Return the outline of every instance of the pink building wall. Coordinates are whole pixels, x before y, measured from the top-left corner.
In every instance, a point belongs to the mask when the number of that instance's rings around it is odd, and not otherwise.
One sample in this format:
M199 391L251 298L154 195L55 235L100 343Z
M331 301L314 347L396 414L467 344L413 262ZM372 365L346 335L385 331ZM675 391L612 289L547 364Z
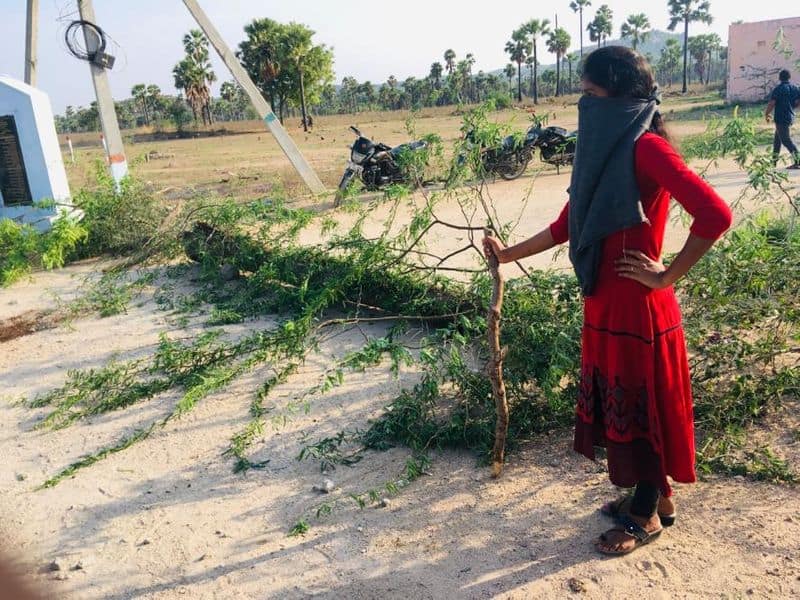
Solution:
M778 70L786 68L792 72L792 82L800 85L800 17L730 25L728 41L728 78L726 98L728 102L744 102L764 100L778 81ZM776 49L776 39L780 40Z

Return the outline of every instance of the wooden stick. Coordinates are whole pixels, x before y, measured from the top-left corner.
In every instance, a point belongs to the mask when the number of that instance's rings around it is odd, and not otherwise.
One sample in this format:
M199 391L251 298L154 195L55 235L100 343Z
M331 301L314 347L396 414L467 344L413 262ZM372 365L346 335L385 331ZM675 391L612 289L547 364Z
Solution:
M504 456L509 420L509 411L502 371L502 365L507 349L500 346L500 324L504 287L504 281L499 271L499 261L493 252L487 257L490 273L493 280L493 290L487 317L487 330L490 353L490 358L486 368L491 381L497 416L493 451L492 456L492 477L496 478L501 475L504 463ZM492 233L485 228L484 234L488 236Z

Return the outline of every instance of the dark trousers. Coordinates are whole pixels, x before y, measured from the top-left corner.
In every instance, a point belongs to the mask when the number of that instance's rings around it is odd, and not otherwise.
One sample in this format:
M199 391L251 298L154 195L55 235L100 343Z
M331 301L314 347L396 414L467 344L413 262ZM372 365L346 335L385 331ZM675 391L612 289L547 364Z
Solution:
M783 146L791 153L795 162L796 163L800 162L800 155L796 146L791 139L790 130L790 124L786 123L775 123L775 133L773 145L773 154L776 160L783 144Z

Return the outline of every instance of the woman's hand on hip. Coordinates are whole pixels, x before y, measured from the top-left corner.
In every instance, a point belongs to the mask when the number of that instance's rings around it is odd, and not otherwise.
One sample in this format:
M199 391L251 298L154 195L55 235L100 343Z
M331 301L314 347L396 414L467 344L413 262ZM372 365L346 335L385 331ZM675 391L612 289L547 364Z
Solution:
M623 258L615 260L615 269L619 276L632 279L652 289L661 289L668 287L669 283L665 280L664 275L666 268L661 262L652 259L642 252L637 250L625 250Z
M493 254L497 257L499 263L503 263L510 262L510 259L507 255L507 249L503 242L492 236L485 236L483 239L483 247L484 253L487 259Z

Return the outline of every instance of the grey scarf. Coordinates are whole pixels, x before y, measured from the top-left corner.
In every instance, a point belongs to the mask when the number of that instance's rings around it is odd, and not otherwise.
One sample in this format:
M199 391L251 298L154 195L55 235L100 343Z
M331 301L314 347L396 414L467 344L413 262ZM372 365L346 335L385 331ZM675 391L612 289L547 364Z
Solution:
M569 191L569 255L583 294L589 296L594 289L605 238L614 233L647 221L641 202L635 174L634 153L635 142L651 125L657 102L653 99L596 97L584 96L579 101L579 121L575 160Z

